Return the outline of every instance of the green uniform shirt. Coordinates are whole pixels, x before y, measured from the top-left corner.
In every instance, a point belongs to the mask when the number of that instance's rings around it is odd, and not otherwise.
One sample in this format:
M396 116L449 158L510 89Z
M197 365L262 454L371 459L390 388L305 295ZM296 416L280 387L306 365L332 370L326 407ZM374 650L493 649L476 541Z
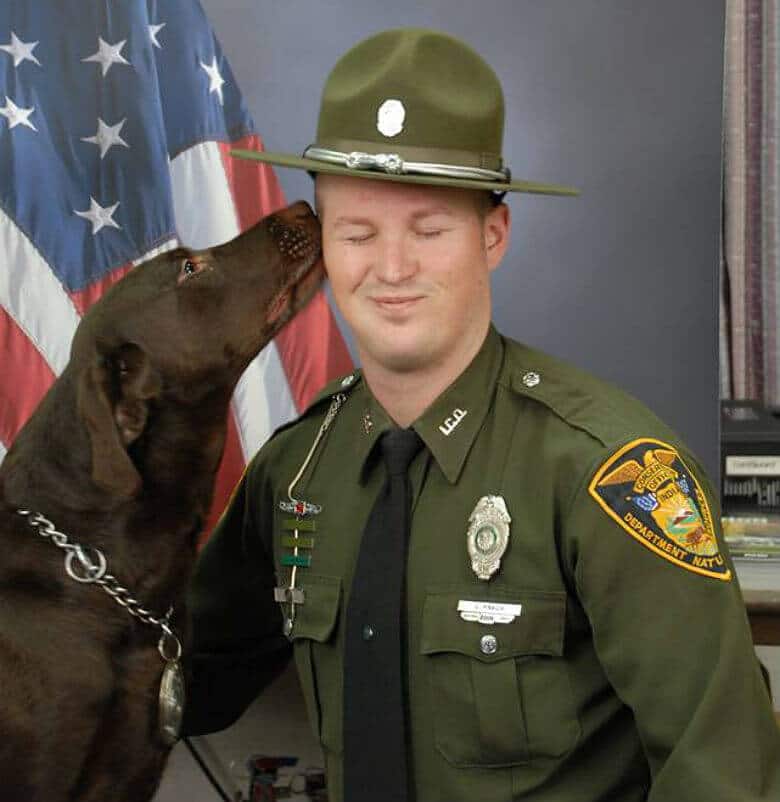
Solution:
M780 800L780 738L755 657L742 599L720 533L714 494L699 465L675 434L635 399L557 360L501 337L493 328L471 365L413 425L427 446L410 466L413 508L406 581L406 643L410 764L418 802L640 802L746 802ZM194 683L186 726L194 732L229 724L286 658L281 611L273 599L273 585L289 586L293 569L281 561L293 553L287 521L296 516L279 508L314 442L333 396L347 396L294 489L293 496L321 506L313 531L298 532L309 541L310 566L294 569L305 599L296 609L290 637L312 727L325 752L331 800L342 799L342 760L361 760L361 755L342 755L342 664L345 611L364 524L385 476L374 443L392 423L358 374L330 386L301 419L279 431L252 462L198 564L190 600L194 626ZM508 546L490 579L478 578L466 545L472 511L484 496L502 496L510 517ZM500 525L471 529L488 552ZM483 620L467 620L458 608L479 602ZM490 609L516 612L509 622L491 621Z

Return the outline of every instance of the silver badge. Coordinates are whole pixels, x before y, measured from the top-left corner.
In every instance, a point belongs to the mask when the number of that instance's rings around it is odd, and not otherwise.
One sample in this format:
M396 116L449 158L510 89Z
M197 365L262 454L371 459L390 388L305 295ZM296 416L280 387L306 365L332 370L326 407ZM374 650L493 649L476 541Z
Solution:
M467 547L473 570L479 579L489 580L497 571L508 544L510 519L504 499L500 496L483 496L477 503L469 518L469 527L467 533Z
M399 99L386 99L380 106L377 112L377 128L380 133L387 137L393 137L400 133L403 129L406 114L404 105Z

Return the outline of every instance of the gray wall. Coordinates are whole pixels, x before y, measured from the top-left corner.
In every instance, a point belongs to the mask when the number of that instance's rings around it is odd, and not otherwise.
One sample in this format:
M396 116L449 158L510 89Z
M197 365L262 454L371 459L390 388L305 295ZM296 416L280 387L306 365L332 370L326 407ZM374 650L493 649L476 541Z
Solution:
M202 0L268 149L299 152L313 140L322 81L338 57L360 38L387 27L414 25L437 27L467 40L494 66L504 86L507 104L505 159L516 177L576 185L583 191L579 200L516 195L510 202L515 224L512 252L494 278L495 319L501 331L571 361L631 391L680 432L716 479L718 468L717 248L719 231L723 0L501 0L355 1L289 0ZM305 172L278 170L287 198L311 198L312 183Z
M440 28L468 40L494 66L504 85L507 103L506 160L517 177L577 185L583 193L577 200L521 196L513 197L514 241L510 256L494 277L495 321L505 333L572 361L636 394L683 435L715 479L718 468L718 406L716 309L719 208L723 0L463 0L327 2L315 0L202 0L268 149L299 152L313 140L321 83L339 55L359 39L386 26L417 25ZM248 752L292 753L318 763L292 669L262 697L237 726L208 740L235 782ZM156 801L204 802L216 798L180 745ZM311 198L311 181L304 173L278 171L288 199Z

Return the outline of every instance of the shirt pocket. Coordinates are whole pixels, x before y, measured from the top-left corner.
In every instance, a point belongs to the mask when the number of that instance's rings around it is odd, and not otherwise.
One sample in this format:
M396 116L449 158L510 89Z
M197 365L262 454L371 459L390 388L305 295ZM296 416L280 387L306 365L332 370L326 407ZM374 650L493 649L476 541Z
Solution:
M296 608L295 620L290 638L294 645L294 653L300 682L313 732L323 746L333 752L340 753L342 748L342 714L341 710L342 688L342 661L335 633L341 601L341 578L307 573L301 584L305 597L305 602Z
M537 758L560 758L572 749L581 733L563 653L566 596L564 592L525 591L493 588L481 592L470 586L462 590L432 590L427 593L423 614L421 653L427 656L431 686L436 746L449 763L459 767L495 767L523 765ZM521 613L511 623L489 624L464 621L457 609L459 600L501 602L521 605Z

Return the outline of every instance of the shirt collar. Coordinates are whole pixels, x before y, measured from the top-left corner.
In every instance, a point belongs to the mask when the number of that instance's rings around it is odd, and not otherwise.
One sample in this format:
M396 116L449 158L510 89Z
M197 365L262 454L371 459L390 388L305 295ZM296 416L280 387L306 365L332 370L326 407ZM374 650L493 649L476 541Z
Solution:
M492 402L494 387L502 364L504 348L502 338L491 324L480 350L466 369L425 411L412 425L422 439L450 483L457 481L468 453L480 429ZM360 408L360 436L355 439L356 457L362 467L361 480L365 481L368 471L367 460L381 434L396 425L372 395L364 381L354 392Z

